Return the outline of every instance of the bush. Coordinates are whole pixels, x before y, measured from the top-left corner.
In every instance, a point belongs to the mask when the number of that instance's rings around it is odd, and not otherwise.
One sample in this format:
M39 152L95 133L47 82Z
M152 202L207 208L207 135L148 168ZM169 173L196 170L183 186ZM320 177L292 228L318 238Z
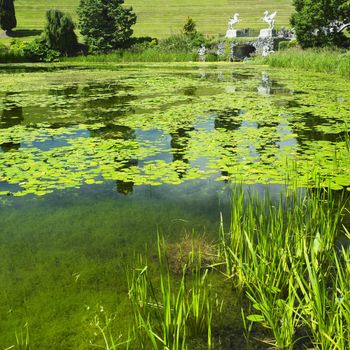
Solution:
M164 51L173 52L183 52L188 53L198 49L203 42L205 41L203 35L197 32L194 36L190 36L182 34L173 35L159 42L159 48Z
M142 52L146 50L156 48L158 44L158 40L156 38L148 37L141 37L137 38L133 38L131 41L130 51L135 52Z
M285 50L291 48L297 47L299 44L297 40L286 40L284 41L280 41L278 44L278 50Z
M127 8L123 7L124 0L81 0L78 8L79 24L81 31L89 48L90 52L95 53L112 51L113 49L124 48L130 45L130 38L133 33L132 27L136 22L136 16L132 10L132 8Z
M60 52L55 50L50 49L42 38L38 38L40 39L35 39L29 43L25 43L23 49L23 53L24 57L28 59L30 61L38 62L42 61L47 62L57 61L60 55Z
M73 22L69 16L58 10L48 10L46 14L47 18L47 23L43 35L43 39L48 48L52 50L58 51L63 54L67 55L76 52L78 46L78 42L77 37L74 31L75 27Z

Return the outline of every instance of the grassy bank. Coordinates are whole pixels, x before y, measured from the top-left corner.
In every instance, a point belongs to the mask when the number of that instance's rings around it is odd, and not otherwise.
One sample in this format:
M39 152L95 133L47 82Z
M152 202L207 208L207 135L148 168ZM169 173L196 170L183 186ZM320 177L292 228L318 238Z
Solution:
M290 68L325 73L338 74L345 77L350 77L350 52L335 50L315 50L288 49L290 50L280 51L275 53L266 58L258 57L254 59L254 63L268 64L273 67Z
M261 19L264 10L278 10L277 22L277 26L285 26L289 24L289 17L292 11L292 7L291 0L270 0L266 1L262 4L256 0L239 1L233 4L226 0L219 0L215 2L207 0L183 0L179 1L175 0L155 0L151 2L140 0L126 0L125 4L133 6L138 18L134 33L138 36L154 36L159 38L163 38L178 31L182 27L188 16L192 16L198 25L198 29L204 33L210 34L225 33L229 16L236 12L240 13L242 21L239 25L240 28L261 28L265 26ZM76 9L80 0L16 0L16 10L17 14L19 35L22 37L37 35L38 31L42 30L45 22L45 11L51 8L56 8L68 13L72 16L74 20L77 20Z

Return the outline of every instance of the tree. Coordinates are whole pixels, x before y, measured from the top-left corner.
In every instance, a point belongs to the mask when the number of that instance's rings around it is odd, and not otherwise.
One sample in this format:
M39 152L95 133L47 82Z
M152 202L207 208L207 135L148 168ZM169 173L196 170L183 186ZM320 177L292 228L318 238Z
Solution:
M106 52L115 49L125 47L128 43L133 31L131 28L136 22L137 18L131 7L127 8L123 6L124 0L81 0L78 9L79 21L79 25L82 35L84 35L85 41L89 48L90 52Z
M0 24L1 28L7 32L11 32L13 28L17 27L17 22L15 14L14 0L0 0Z
M189 36L195 36L197 32L196 25L196 24L192 18L188 16L187 21L183 27L183 34Z
M312 47L337 46L346 46L348 41L342 29L342 24L350 23L350 4L349 0L293 0L295 11L291 19L291 23L295 30L298 41L303 48Z
M58 10L51 9L47 11L46 15L47 19L47 23L43 35L45 44L47 45L49 49L56 50L64 54L71 54L75 52L78 46L77 36L74 31L75 27L73 22L69 16Z

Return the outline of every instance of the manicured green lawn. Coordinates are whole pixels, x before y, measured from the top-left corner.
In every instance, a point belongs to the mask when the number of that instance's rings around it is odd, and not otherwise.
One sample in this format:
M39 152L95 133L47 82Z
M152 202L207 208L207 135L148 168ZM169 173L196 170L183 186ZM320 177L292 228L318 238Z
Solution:
M278 11L276 22L277 27L289 25L289 17L292 11L292 0L190 0L126 0L126 4L132 5L138 16L138 21L135 27L135 35L140 36L146 36L165 37L173 33L177 33L185 22L188 16L192 16L198 26L199 30L207 34L224 34L227 28L227 22L230 16L237 12L241 14L241 22L238 27L245 28L264 28L266 25L261 19L265 10ZM18 30L38 30L42 29L45 22L45 13L48 8L58 8L71 14L74 19L76 19L76 8L78 4L79 0L16 0L15 4L17 13L18 25ZM27 34L36 34L34 32Z

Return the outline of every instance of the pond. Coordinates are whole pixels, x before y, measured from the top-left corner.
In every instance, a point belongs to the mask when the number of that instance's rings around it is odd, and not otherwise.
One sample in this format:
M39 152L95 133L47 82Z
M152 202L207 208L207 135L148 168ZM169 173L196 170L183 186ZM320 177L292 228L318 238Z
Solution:
M118 65L72 66L58 64L54 66L23 66L0 69L0 284L0 345L5 348L15 344L15 333L20 334L28 325L31 346L35 349L89 349L96 339L95 330L91 325L97 313L115 313L121 333L127 333L128 303L125 269L132 263L134 252L144 251L156 241L158 231L174 241L194 231L214 241L217 237L221 213L228 224L230 215L232 184L240 183L263 192L267 186L277 196L286 181L300 188L324 185L336 190L350 190L350 154L345 133L350 122L350 93L347 80L319 74L302 73L242 65L220 64Z

